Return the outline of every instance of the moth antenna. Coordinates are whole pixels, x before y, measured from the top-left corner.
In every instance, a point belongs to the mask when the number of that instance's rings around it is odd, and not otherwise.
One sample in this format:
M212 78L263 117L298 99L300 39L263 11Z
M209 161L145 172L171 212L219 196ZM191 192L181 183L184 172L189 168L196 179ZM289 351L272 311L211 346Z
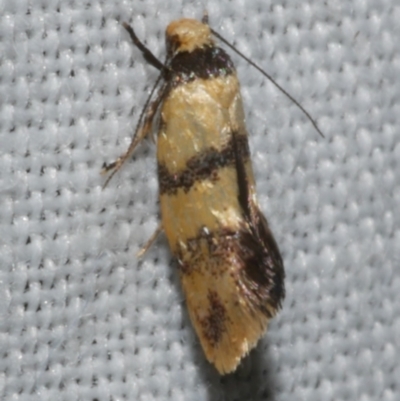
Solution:
M230 48L245 60L252 66L255 68L271 82L285 95L305 114L319 134L324 138L325 137L315 121L307 110L292 96L281 86L266 72L254 62L247 57L234 46L224 38L217 32L211 28L210 28L213 35L223 42L226 45Z

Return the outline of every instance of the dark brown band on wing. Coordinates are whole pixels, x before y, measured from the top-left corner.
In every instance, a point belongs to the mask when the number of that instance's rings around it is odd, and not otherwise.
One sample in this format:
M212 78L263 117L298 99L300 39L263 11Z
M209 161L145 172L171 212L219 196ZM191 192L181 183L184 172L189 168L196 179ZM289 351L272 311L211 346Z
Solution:
M235 167L237 176L238 188L238 197L239 203L245 216L248 221L251 221L251 207L252 203L250 197L250 193L249 182L248 177L246 173L245 164L246 160L244 160L242 155L240 142L237 141L237 137L233 136L232 144L235 155Z
M233 63L228 54L222 49L211 45L196 49L191 52L180 52L173 57L169 65L170 75L166 79L171 82L172 87L192 81L198 78L206 79L216 77L226 76L232 74L235 70Z
M244 161L248 160L250 155L247 137L247 135L240 135L233 133L230 140L224 148L219 150L213 147L211 147L197 155L189 159L186 164L186 168L182 171L177 173L170 173L166 165L161 163L158 165L159 187L160 194L174 194L180 187L187 193L195 182L207 179L214 181L218 180L218 170L223 167L236 164L237 154L240 153L240 159Z

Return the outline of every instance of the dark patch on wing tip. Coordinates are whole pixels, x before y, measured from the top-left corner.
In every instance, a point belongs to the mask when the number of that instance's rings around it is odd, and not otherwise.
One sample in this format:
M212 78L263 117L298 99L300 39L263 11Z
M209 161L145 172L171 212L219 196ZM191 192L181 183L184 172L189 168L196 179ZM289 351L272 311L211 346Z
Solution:
M217 279L225 274L224 269L228 269L241 294L252 309L259 310L269 318L273 317L280 307L285 295L284 282L285 274L282 259L275 241L263 215L257 209L259 223L254 227L244 223L242 228L235 232L228 227L222 228L215 232L201 230L197 236L186 241L186 248L177 252L180 272L184 275L190 275L194 270L207 268L210 275L213 271L211 266L216 266L215 273ZM231 260L236 260L233 265ZM209 260L213 261L210 266Z
M208 298L209 304L208 314L205 318L199 319L201 324L203 333L209 342L211 346L215 347L220 341L223 335L226 330L225 326L225 322L227 317L226 309L218 295L216 291L209 290L208 294Z
M256 303L259 307L268 317L272 317L275 311L279 309L282 301L285 295L284 284L284 280L285 274L282 260L278 248L270 230L266 227L262 240L258 236L251 232L245 231L240 232L240 247L241 257L243 261L243 277L252 291L252 295L259 301Z

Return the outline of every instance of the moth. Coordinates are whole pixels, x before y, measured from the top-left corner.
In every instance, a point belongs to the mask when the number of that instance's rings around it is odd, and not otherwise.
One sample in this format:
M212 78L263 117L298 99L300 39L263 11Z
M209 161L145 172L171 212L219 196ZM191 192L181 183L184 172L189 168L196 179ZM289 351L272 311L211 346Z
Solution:
M140 40L129 25L123 24L134 43L149 63L161 72L140 117L137 129L127 152L113 163L104 167L104 172L112 172L105 184L132 154L137 145L152 132L153 125L158 122L157 143L157 155L159 190L162 224L153 238L163 229L172 252L175 256L190 317L207 359L214 365L221 375L235 371L242 358L254 347L267 328L269 320L278 312L285 295L283 262L278 247L266 220L258 205L239 83L233 62L227 53L215 43L214 37L222 38L210 28L206 17L202 22L192 19L181 19L170 23L166 30L167 57L164 63L160 62Z

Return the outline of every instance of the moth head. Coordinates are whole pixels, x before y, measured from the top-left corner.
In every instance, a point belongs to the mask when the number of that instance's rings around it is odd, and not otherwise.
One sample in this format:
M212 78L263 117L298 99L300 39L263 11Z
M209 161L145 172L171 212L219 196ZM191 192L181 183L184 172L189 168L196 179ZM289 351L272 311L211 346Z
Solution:
M191 19L180 19L169 24L166 30L166 39L168 56L171 57L180 52L191 52L196 49L204 47L204 46L213 44L211 33L209 26L197 20Z

